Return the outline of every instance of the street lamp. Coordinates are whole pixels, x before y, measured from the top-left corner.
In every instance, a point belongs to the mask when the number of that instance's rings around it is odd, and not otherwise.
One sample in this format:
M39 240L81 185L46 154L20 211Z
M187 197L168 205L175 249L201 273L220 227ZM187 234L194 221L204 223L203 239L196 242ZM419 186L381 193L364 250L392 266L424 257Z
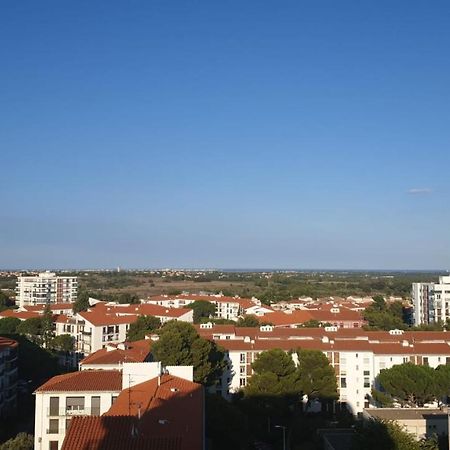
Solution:
M285 435L286 429L288 427L280 425L276 425L273 427L277 428L281 428L283 433L283 450L286 450L286 439Z

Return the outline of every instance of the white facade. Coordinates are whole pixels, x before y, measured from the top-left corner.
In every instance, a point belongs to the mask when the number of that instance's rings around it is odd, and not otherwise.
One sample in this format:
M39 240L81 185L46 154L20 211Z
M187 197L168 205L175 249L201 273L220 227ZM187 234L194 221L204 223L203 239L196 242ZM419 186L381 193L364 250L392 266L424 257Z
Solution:
M78 284L77 277L70 277L58 276L54 273L50 272L44 272L34 276L19 276L17 280L16 295L16 303L21 307L29 305L34 305L56 303L68 303L76 301Z
M145 362L143 363L124 363L121 367L122 371L121 384L116 390L95 390L84 388L76 380L73 384L78 389L59 391L49 389L43 390L38 389L35 393L36 397L35 410L35 450L57 450L61 449L71 418L75 416L100 416L109 410L121 391L163 375L162 367L160 362ZM193 366L169 366L164 368L165 372L193 382ZM93 374L103 375L101 370L94 370ZM69 377L75 375L72 373L54 378ZM77 374L87 373L83 371ZM112 371L118 373L120 371Z
M52 448L50 442L54 449L60 449L65 436L66 431L72 417L76 415L101 415L108 411L121 390L115 391L93 391L85 392L81 391L51 392L36 392L35 419L35 450L48 450Z
M414 308L414 324L417 325L440 322L445 323L450 317L450 276L441 276L438 283L412 283L412 300Z

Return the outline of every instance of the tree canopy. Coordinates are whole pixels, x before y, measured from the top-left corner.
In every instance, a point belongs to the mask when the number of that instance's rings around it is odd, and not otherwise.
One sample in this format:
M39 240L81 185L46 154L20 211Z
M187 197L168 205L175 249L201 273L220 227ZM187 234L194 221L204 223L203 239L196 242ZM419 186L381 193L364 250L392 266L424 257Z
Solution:
M193 319L195 324L202 322L202 319L206 318L210 318L214 317L216 308L214 304L207 301L196 301L187 305L188 308L193 309Z
M368 323L367 329L380 330L403 329L407 327L403 320L403 306L401 302L394 302L388 305L382 296L378 295L378 296L373 297L374 303L366 308L363 314L365 319Z
M397 401L403 405L412 407L422 406L426 403L440 398L440 394L449 388L449 382L445 380L445 376L449 374L448 369L442 369L436 370L424 365L416 365L409 363L396 365L391 368L381 370L377 377L376 384L381 387L382 396L375 392L374 399L382 403L391 403ZM440 388L437 383L437 379L441 380Z
M236 324L237 327L258 327L260 326L260 322L256 316L252 315L244 315L243 317L239 318Z
M335 371L322 351L301 349L297 353L298 358L299 384L302 393L308 396L308 399L323 398L333 399L337 398L337 388Z
M215 343L200 337L194 327L189 323L178 321L170 321L163 326L159 331L159 340L154 343L152 347L152 352L153 356L156 361L161 361L164 366L173 365L194 365L194 381L208 385L213 383L222 372L224 365L224 352Z
M20 319L19 319L15 317L8 317L0 319L0 334L12 334L17 332L17 329L21 323Z
M373 420L368 422L363 426L358 427L354 436L351 450L426 450L439 450L436 440L432 439L420 441L417 441L413 435L406 432L400 425L395 422L377 420Z
M159 318L152 316L139 316L135 322L131 324L127 334L127 341L133 341L140 340L145 338L146 334L150 333L160 328L161 322Z
M34 446L34 438L32 435L25 433L18 433L15 437L10 439L2 444L0 444L0 450L33 450Z

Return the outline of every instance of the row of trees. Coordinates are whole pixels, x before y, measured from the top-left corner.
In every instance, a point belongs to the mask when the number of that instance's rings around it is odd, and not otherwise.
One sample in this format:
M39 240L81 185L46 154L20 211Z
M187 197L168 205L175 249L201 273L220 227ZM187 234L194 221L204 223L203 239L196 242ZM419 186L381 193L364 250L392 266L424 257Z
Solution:
M416 407L423 406L425 403L436 402L440 403L442 399L450 396L450 366L446 365L441 365L434 369L425 365L416 365L409 363L396 365L389 369L385 369L380 372L375 383L380 389L372 389L373 400L381 406L391 406L395 403L399 403L403 406Z
M55 337L51 310L47 310L41 317L30 318L22 321L14 317L9 317L0 319L0 335L10 335L17 334L26 336L31 342L51 350L66 352L73 351L74 347L73 338L69 335L66 334Z

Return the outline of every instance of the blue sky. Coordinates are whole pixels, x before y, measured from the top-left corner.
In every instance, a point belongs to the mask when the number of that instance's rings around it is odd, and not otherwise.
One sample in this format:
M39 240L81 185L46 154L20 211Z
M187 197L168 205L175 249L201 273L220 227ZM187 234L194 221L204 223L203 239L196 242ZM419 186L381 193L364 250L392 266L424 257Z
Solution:
M0 268L147 267L309 268L364 269L450 269L450 3L446 1L220 1L88 1L71 2L47 1L2 2L0 6L0 199Z

